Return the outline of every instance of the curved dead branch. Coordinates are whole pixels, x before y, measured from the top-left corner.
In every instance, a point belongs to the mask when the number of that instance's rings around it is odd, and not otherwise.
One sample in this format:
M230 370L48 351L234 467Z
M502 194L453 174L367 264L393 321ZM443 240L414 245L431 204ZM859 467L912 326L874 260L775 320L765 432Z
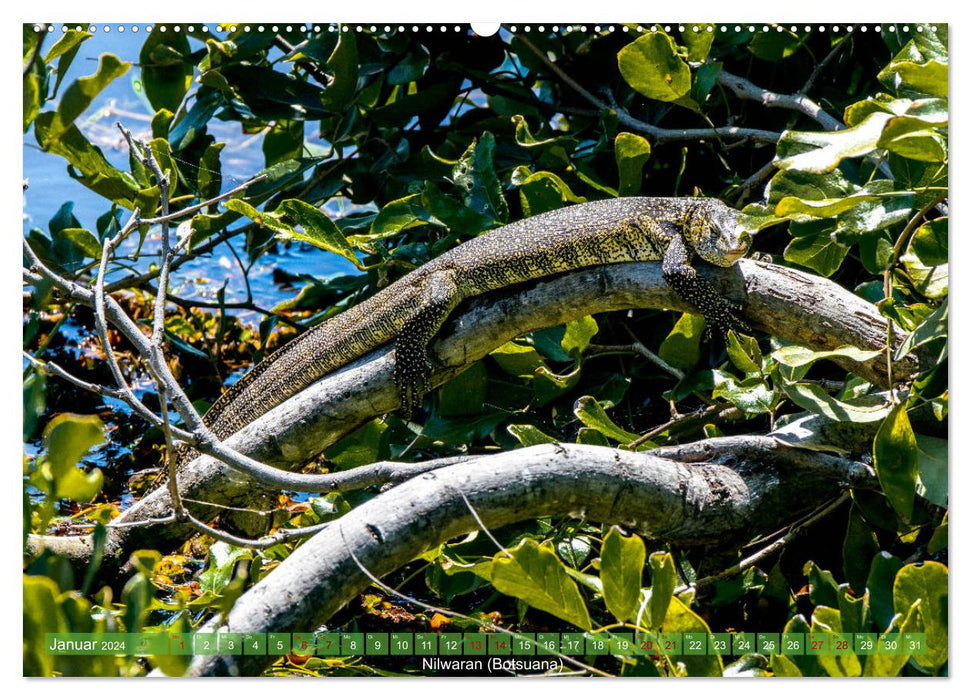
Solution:
M606 523L623 525L646 536L683 547L705 544L736 544L758 533L771 532L851 488L875 488L876 480L868 466L841 457L799 449L768 437L732 437L704 441L694 446L687 461L588 445L550 444L479 457L425 473L370 500L310 539L238 600L222 626L213 620L205 629L244 632L315 630L372 582L368 574L381 577L449 539L480 528L479 521L490 529L514 522L549 515L572 515ZM189 675L253 675L273 660L269 657L195 657ZM698 454L710 454L708 461L697 461Z

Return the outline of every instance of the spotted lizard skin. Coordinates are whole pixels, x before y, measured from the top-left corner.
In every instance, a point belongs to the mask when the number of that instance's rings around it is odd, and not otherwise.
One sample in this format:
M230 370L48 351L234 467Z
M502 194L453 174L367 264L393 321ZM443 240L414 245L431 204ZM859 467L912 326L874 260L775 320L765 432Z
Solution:
M433 366L427 348L447 317L462 300L512 285L586 267L630 261L663 261L663 275L669 286L705 316L709 329L723 334L730 330L748 330L735 314L737 308L721 296L690 264L695 257L727 268L746 253L752 238L738 227L738 212L714 198L656 198L630 197L579 204L514 222L483 234L442 254L369 298L289 342L255 366L214 403L203 421L222 440L322 377L386 343L395 342L395 377L403 412L409 416L420 407Z

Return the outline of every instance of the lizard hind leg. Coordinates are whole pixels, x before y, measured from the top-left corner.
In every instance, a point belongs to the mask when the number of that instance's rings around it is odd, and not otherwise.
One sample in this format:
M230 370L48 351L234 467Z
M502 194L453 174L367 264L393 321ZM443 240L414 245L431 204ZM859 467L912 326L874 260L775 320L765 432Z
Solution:
M429 388L429 382L434 366L429 351L430 343L448 316L461 300L460 295L451 270L440 270L421 281L421 302L404 323L398 334L395 345L395 381L400 399L400 407L406 419L421 408L424 395Z

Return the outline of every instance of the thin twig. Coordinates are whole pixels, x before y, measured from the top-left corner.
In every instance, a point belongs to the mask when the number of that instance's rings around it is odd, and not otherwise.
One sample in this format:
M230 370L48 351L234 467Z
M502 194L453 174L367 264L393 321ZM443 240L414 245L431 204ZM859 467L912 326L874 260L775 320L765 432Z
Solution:
M645 433L628 445L629 448L635 449L657 435L669 429L685 422L701 420L716 415L727 418L743 414L733 406L715 405L695 412L679 416Z
M799 112L812 118L827 130L837 130L843 127L842 122L826 112L820 105L803 94L798 93L786 95L767 90L756 85L747 79L725 71L720 71L716 79L717 83L729 89L739 98L756 101L767 107L774 108L782 108Z
M498 550L511 559L513 558L512 554L496 539L489 529L481 519L478 513L466 496L464 492L458 491L459 495L465 504L470 513L482 532L491 540Z
M565 71L552 61L527 38L520 33L515 39L521 42L548 68L563 82L579 94L588 102L602 111L611 111L615 113L620 123L627 127L651 136L658 143L673 141L703 139L715 136L749 139L759 143L772 144L777 142L782 134L765 130L730 126L695 129L670 129L659 127L635 118L619 106L612 106L595 96L571 77Z
M740 188L740 193L735 202L735 206L737 207L747 200L750 194L752 189L758 185L776 169L776 161L774 158L767 163L741 183Z
M177 474L178 470L178 454L172 433L168 410L168 402L164 388L159 385L158 390L160 406L160 412L163 423L162 430L165 437L167 470L168 476L167 486L174 514L178 517L183 517L187 512L182 502L178 486Z
M236 187L210 199L169 214L164 214L158 217L142 219L139 223L149 225L160 224L167 221L173 221L182 218L221 201L229 198L244 191L253 185L266 179L268 174L262 173ZM177 250L185 245L180 241Z
M450 610L431 605L396 589L383 582L377 577L362 563L348 543L342 527L338 525L342 540L349 556L361 572L375 585L390 595L408 602L425 610L451 618L455 618L467 621L482 627L488 627L491 631L510 635L514 638L525 640L535 643L534 639L495 624L486 619L478 619ZM573 658L555 651L554 655L563 661L591 673L605 677L612 677L610 674L583 663Z
M785 535L776 540L766 547L745 558L738 563L716 574L702 578L682 586L675 590L675 595L680 595L692 589L696 590L712 584L718 581L738 575L784 547L798 536L802 534L805 529L828 515L845 503L851 497L847 491L793 526Z
M597 356L622 353L625 354L636 354L640 355L677 379L683 379L684 375L681 371L668 364L661 358L639 342L636 341L630 344L606 345L590 344L587 349L591 356Z
M842 49L849 38L849 35L845 35L838 40L829 52L815 67L800 90L798 94L805 95L809 92L824 69L836 56Z

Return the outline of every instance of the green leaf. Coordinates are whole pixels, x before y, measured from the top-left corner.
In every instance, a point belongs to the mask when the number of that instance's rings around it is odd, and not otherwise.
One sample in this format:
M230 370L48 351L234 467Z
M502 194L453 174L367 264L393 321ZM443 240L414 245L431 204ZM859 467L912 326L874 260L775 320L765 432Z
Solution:
M709 648L713 640L710 634L710 629L705 621L677 597L672 597L663 623L663 631L674 633L684 633L689 632L700 633L708 635L706 642ZM724 671L723 662L719 654L709 654L705 655L667 655L675 666L684 668L688 675L692 677L721 677Z
M205 571L199 574L198 578L201 590L205 593L221 594L231 582L234 574L237 562L241 560L248 560L253 558L253 551L249 549L235 546L222 542L216 542L209 548L209 560Z
M321 99L324 106L333 111L342 111L349 106L357 91L359 72L359 61L356 32L352 31L342 31L337 44L327 61L327 69L333 75L333 80L324 90Z
M536 445L555 443L557 440L541 431L540 429L532 425L524 424L514 424L507 426L507 430L519 443L523 447L528 447Z
M46 380L41 372L32 369L23 381L23 441L26 442L32 438L39 424L39 420L43 414L46 406Z
M876 76L885 84L895 89L905 86L919 92L938 97L948 97L948 63L935 60L931 60L924 63L917 63L910 61L898 61L894 60Z
M58 235L70 241L87 256L96 259L100 259L102 252L102 247L97 238L88 230L81 228L66 228L60 231Z
M874 556L870 564L870 570L867 578L866 587L869 594L871 611L877 628L883 630L888 628L895 614L893 595L893 586L897 573L903 566L903 562L888 552L881 551Z
M918 325L911 334L907 336L894 355L895 360L899 360L913 350L937 339L948 337L948 301L946 297L942 304Z
M784 132L778 143L776 166L782 170L799 170L806 173L823 174L832 171L845 159L866 155L878 147L878 143L885 127L892 116L881 112L873 112L857 125L843 130L827 132L802 132L789 130Z
M23 116L22 123L23 133L26 133L40 111L41 107L41 89L38 76L33 71L23 76L22 103L22 112Z
M622 132L615 137L614 152L619 174L619 183L618 192L620 196L630 196L635 195L641 190L643 168L651 153L651 144L643 137L632 133Z
M568 322L565 326L563 337L560 344L564 352L571 358L575 360L579 359L586 350L592 339L599 331L598 324L592 316L586 316Z
M811 35L807 32L794 32L784 26L781 31L757 32L747 48L753 54L764 61L777 62L794 54L804 45Z
M224 203L224 207L229 211L243 215L252 220L255 224L285 235L292 235L296 233L293 228L281 221L278 215L272 212L261 212L244 200L236 199L229 199Z
M61 84L76 56L82 43L94 35L84 31L77 31L71 28L57 41L44 58L45 63L50 64L57 59L56 71L57 75L52 94L57 95Z
M575 194L567 184L558 175L543 170L532 174L526 166L519 166L514 171L511 177L512 184L519 187L520 197L524 215L531 216L558 209L569 203L581 203L587 200Z
M652 32L644 35L622 49L618 54L618 63L621 74L626 82L636 91L649 98L667 102L672 102L686 95L691 88L691 72L686 62L678 55L677 48L670 36L660 32L656 33Z
M853 507L850 512L842 549L842 555L843 567L847 580L855 591L864 591L870 569L870 563L879 550L879 545L872 527L863 517L858 507Z
M220 154L226 143L216 143L208 146L200 159L197 181L198 190L201 197L209 199L216 197L221 191L222 180Z
M283 201L276 210L291 218L303 228L303 232L298 232L278 234L278 238L284 238L307 242L322 250L337 253L354 264L357 268L362 269L363 265L340 230L327 215L317 208L298 199L289 199Z
M275 121L263 138L262 147L266 167L271 167L275 164L298 158L304 153L304 122L297 120L289 120L283 119Z
M794 237L784 251L784 259L811 269L825 277L829 277L838 270L849 251L848 247L836 241L830 236L824 234L822 235Z
M801 677L802 674L798 666L787 656L773 654L770 659L770 667L776 677Z
M806 410L817 413L835 421L842 422L867 423L882 420L890 411L890 407L883 397L872 395L865 395L855 399L841 400L832 397L816 384L802 383L784 383L782 387L789 398L797 405Z
M23 578L22 596L23 600L23 670L25 676L52 676L54 672L54 662L57 657L51 655L46 652L45 634L64 631L66 626L63 614L57 602L60 592L56 583L46 576L25 576Z
M687 313L683 313L675 324L672 330L661 344L658 354L665 362L679 369L690 369L696 365L700 359L700 345L702 340L705 323L703 316Z
M542 359L535 349L527 345L519 344L513 341L509 341L492 352L490 356L499 364L502 369L511 375L524 378L532 376L538 367L545 366Z
M882 354L884 350L863 350L854 346L844 345L832 350L814 351L801 346L791 345L780 348L772 353L772 357L779 362L790 367L800 367L812 364L819 360L839 357L851 359L860 362L868 361Z
M867 655L863 676L869 677L897 677L911 659L907 654L892 655L886 654ZM915 603L903 614L895 616L893 624L884 629L888 632L911 633L923 633L923 623L919 603Z
M776 393L767 384L761 376L751 376L740 381L730 374L718 372L719 380L712 392L712 398L724 398L737 408L749 415L759 415L771 411L776 401Z
M56 140L63 136L76 119L84 113L98 95L116 78L126 73L131 64L121 61L112 54L104 54L100 57L97 71L90 76L79 78L70 85L59 102L53 118L47 126L46 139Z
M948 504L948 440L919 434L916 437L918 464L918 480L916 490L917 494L934 504L946 508Z
M382 438L388 426L385 422L377 418L367 423L344 437L325 451L326 458L339 470L343 470L374 463L379 460L382 449Z
M943 136L922 119L911 117L895 117L887 123L877 143L880 148L885 148L906 158L933 163L944 163L947 159L947 143Z
M839 604L840 618L843 632L856 633L869 631L872 623L869 612L869 603L868 596L864 593L857 595L848 583L840 584Z
M804 573L808 576L809 584L810 600L814 605L834 608L838 606L839 596L839 587L830 571L822 569L813 561L808 561L804 568Z
M463 200L470 209L496 223L504 223L508 218L509 212L495 168L494 161L496 143L494 135L487 130L477 142L473 141L453 169L453 181L463 194Z
M730 331L727 338L726 349L729 358L736 367L747 374L761 374L762 368L762 355L756 340L749 336L741 336L734 331Z
M933 555L945 550L948 546L948 513L945 513L940 525L936 527L927 545L927 549L928 553Z
M477 235L491 227L492 220L472 210L461 201L455 198L442 193L434 183L426 182L421 194L421 207L435 218L439 220L452 231L466 235Z
M478 415L482 413L488 389L488 372L483 361L477 361L456 377L447 382L439 388L437 409L439 414L444 417Z
M693 24L686 26L681 33L681 37L684 44L688 49L688 60L694 62L704 62L708 55L715 37L715 31L708 31L706 24Z
M811 201L842 198L856 193L860 189L847 180L845 176L838 170L822 174L816 174L794 170L780 170L769 182L767 194L767 202L775 208L785 197L792 197L801 200Z
M174 32L171 25L165 28L169 31L160 31L163 25L158 25L149 35L142 46L139 56L142 80L146 96L154 110L166 109L173 113L177 111L191 85L194 68L190 57L191 51L188 40L184 32Z
M862 669L859 659L855 654L819 654L818 659L819 663L830 677L857 677L861 675ZM813 612L812 618L811 632L819 634L842 633L843 629L839 610L826 606L819 605Z
M39 143L46 151L63 157L78 171L69 174L91 190L120 205L131 208L133 199L138 191L138 187L129 175L121 173L108 162L99 148L91 144L74 125L68 125L66 129L62 129L58 126L55 135L55 124L57 117L56 112L43 112L35 119L35 134Z
M95 192L130 209L132 200L138 188L132 178L119 172L104 157L100 149L92 145L73 123L110 82L127 71L130 64L121 62L112 54L103 54L99 62L99 67L95 74L74 81L61 98L56 110L43 112L35 118L35 137L44 150L63 157L78 171L69 173Z
M673 594L678 581L673 558L669 552L656 552L651 554L649 560L651 571L651 586L648 607L651 629L658 629L662 624L667 626L667 619L672 602L677 600Z
M794 655L782 655L785 660L782 664L790 671L784 675L796 675L791 672L794 666L801 676L812 677L824 675L818 661L818 656L803 653ZM811 627L802 615L796 615L788 621L783 629L783 634L809 634ZM778 657L772 656L773 669L775 669L776 661Z
M916 289L926 297L936 299L944 297L948 294L949 277L948 270L948 217L943 217L924 224L918 228L901 259Z
M942 127L947 126L949 121L948 104L946 99L933 98L917 99L896 98L885 94L878 94L872 98L856 102L847 107L844 113L844 121L849 127L857 124L870 114L874 112L883 112L896 116L904 116L921 118L928 126Z
M890 503L904 522L909 522L912 515L918 474L918 453L916 440L907 414L905 402L894 407L881 426L874 439L873 450L874 466L882 488Z
M600 577L603 584L604 604L619 622L625 622L633 619L637 612L640 594L642 572L645 564L646 552L643 540L635 535L625 538L618 528L611 528L604 539L601 551Z
M537 367L534 371L533 376L534 389L538 405L544 405L566 393L576 386L579 381L581 373L580 366L577 365L575 370L566 374L557 374L544 366Z
M922 654L914 656L914 660L920 665L936 672L948 660L948 568L941 563L932 561L926 561L918 564L909 564L900 569L895 579L893 588L894 608L897 614L905 615L912 606L919 605L926 637L926 651Z
M602 405L593 396L583 396L574 404L574 413L585 426L597 430L606 436L624 444L637 440L639 435L624 430L615 424L607 415Z
M50 495L55 498L66 498L79 502L89 502L100 492L103 480L101 471L95 468L89 475L76 466L83 456L93 447L104 441L104 427L98 416L89 416L67 413L56 415L44 429L45 458L42 472L51 486Z
M551 614L583 630L592 629L592 622L583 599L575 582L568 574L566 569L549 544L540 545L530 539L524 539L519 545L496 557L485 565L476 565L474 572L490 581L496 590L519 599L531 606Z
M515 125L515 140L517 144L525 148L535 148L544 146L548 146L556 142L557 138L553 137L544 139L537 138L532 133L525 117L521 115L513 115L511 119Z
M372 222L368 238L381 238L395 235L406 229L428 222L428 217L421 207L422 194L413 194L390 202L384 206Z

